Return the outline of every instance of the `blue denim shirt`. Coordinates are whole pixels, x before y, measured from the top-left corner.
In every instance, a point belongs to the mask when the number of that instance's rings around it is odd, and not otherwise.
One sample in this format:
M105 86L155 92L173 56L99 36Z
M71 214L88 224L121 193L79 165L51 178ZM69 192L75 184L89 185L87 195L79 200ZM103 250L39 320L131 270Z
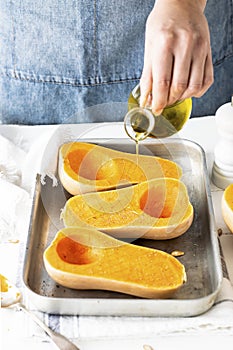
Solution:
M91 113L84 113L87 107L110 102L126 102L129 94L132 89L139 81L141 75L143 63L145 22L154 4L154 0L119 0L113 5L111 1L101 0L26 0L22 1L14 0L0 0L0 39L0 98L1 102L0 123L41 124L47 124L73 122L122 121L122 113L92 113L95 109L91 109ZM213 114L220 105L230 100L233 88L233 0L209 0L206 9L206 14L210 26L213 58L215 73L215 83L202 98L193 100L193 116Z

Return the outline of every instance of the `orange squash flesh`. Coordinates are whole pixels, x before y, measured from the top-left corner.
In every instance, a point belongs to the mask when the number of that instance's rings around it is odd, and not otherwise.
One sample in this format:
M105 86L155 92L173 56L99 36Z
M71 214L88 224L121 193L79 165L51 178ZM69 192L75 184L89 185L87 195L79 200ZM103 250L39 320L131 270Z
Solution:
M91 226L103 232L109 233L117 237L140 237L154 239L167 239L176 237L187 231L191 224L193 219L193 208L189 200L187 190L185 186L180 180L169 178L160 178L148 181L129 187L116 190L91 193L74 196L67 201L61 215L65 226Z
M147 298L166 298L173 294L176 290L182 286L186 279L185 268L178 260L169 254L158 250L137 246L117 240L94 229L75 227L69 227L59 231L53 241L44 253L44 261L47 272L56 282L66 287L77 289L99 289L116 291Z
M227 186L227 187L224 191L222 198L221 209L224 221L232 233L233 233L233 184L231 184Z
M8 292L9 287L8 282L6 277L0 274L0 292L2 293L4 292Z
M164 177L180 178L182 173L181 169L175 162L158 157L152 156L141 155L137 158L136 154L132 154L111 149L93 144L78 142L63 144L59 151L59 161L58 170L60 179L62 184L67 191L73 195L82 193L100 191L108 189L113 189L117 187L122 187L128 184L135 184L155 178Z

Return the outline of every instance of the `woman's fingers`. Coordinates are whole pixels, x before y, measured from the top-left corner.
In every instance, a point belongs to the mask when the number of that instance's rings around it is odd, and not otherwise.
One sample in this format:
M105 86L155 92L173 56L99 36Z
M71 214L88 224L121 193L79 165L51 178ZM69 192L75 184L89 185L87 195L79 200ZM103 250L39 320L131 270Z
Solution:
M150 105L152 101L151 95L152 91L152 84L153 86L152 77L152 68L151 59L150 55L147 55L147 51L145 48L144 61L144 67L142 73L142 75L140 81L140 90L141 94L140 99L140 106L143 107L150 107Z
M164 108L168 103L168 99L172 76L173 65L172 42L172 38L168 38L164 35L160 35L156 36L150 41L150 30L149 28L148 40L146 40L145 52L144 59L144 66L140 83L142 97L143 95L142 101L148 100L148 96L152 93L152 109L154 114L157 115L161 113ZM157 45L153 45L153 39L154 39Z
M170 51L165 49L161 47L161 54L157 55L156 56L153 61L152 68L153 79L152 96L152 110L155 115L161 114L163 109L165 108L168 103L169 99L169 94L172 80L173 62L173 56Z
M193 51L193 56L190 64L190 68L188 84L186 89L180 97L182 99L194 96L195 97L200 97L206 92L213 82L213 68L211 54L209 47L205 42L199 40L195 44Z
M193 96L198 98L202 96L209 88L213 83L214 81L214 77L212 60L211 52L206 58L204 70L204 74L203 79L202 88L194 94L193 95Z
M177 36L173 46L174 57L173 70L172 69L171 83L168 100L168 105L170 105L181 99L181 97L187 89L189 82L190 75L191 55L192 50L190 46L192 45L189 33L185 32L180 34L180 37Z

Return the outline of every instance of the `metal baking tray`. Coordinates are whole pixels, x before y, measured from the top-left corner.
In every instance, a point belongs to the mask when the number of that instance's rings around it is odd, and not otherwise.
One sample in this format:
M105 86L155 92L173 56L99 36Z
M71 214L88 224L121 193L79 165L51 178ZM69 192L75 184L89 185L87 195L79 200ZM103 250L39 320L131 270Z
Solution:
M74 290L60 286L49 277L43 265L43 253L59 229L64 226L60 218L60 212L69 196L59 182L55 188L50 179L46 177L46 185L41 185L40 176L37 177L24 264L23 280L32 301L38 309L48 313L74 315L114 315L137 316L192 316L200 314L208 310L213 304L221 285L222 273L218 241L216 230L204 150L197 144L188 140L171 138L165 141L161 141L153 139L148 139L140 143L140 154L151 154L173 160L179 164L183 170L182 180L187 187L190 199L194 209L194 221L188 231L178 238L162 241L139 239L132 243L163 250L169 253L175 250L182 250L185 254L178 258L185 266L187 275L187 282L169 299L144 299L120 293L98 290ZM112 140L93 139L81 141L89 142L126 152L135 153L135 143L128 139L118 139Z

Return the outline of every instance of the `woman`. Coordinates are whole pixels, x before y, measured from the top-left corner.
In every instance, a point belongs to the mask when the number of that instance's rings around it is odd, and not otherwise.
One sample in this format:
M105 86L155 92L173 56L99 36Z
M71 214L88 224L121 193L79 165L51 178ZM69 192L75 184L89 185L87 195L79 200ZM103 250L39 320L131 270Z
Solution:
M87 107L110 102L126 102L131 89L140 81L144 104L151 90L154 97L152 104L154 112L159 113L164 106L178 99L193 96L202 97L193 99L193 109L192 116L212 115L220 105L230 100L233 89L233 75L232 0L215 1L211 0L186 1L174 0L159 0L154 4L154 0L118 0L114 3L102 0L46 0L25 0L21 2L14 0L0 0L1 23L0 28L0 64L1 68L0 83L1 107L0 119L2 123L37 124L47 124L73 122L90 122L122 120L122 113L114 115L110 113L101 114L83 113ZM210 41L212 50L213 65L211 59ZM213 85L213 66L215 81Z

